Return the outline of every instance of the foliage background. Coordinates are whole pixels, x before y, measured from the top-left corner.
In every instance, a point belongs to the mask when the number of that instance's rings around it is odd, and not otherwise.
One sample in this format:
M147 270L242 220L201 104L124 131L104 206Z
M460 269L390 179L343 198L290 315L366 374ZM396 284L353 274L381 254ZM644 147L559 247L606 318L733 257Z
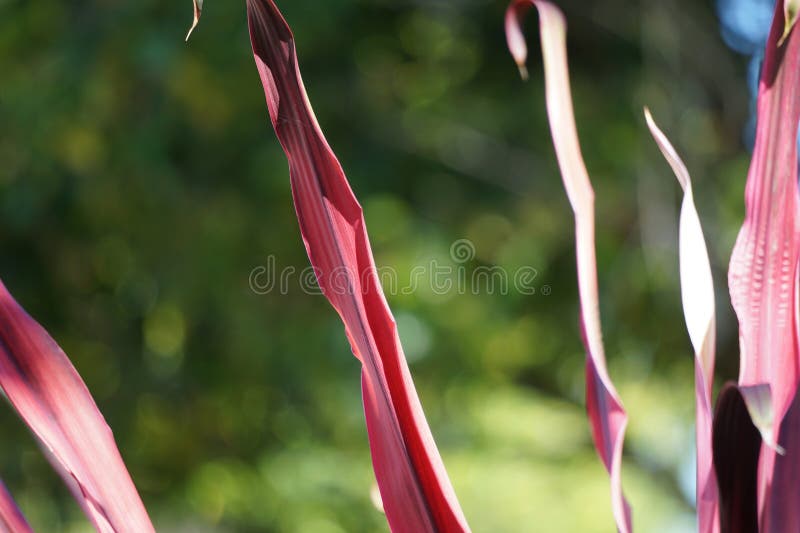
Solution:
M0 277L69 354L114 429L123 456L160 531L386 532L387 527L369 498L373 481L360 402L359 371L336 315L323 299L291 286L288 295L253 293L247 277L272 254L279 268L308 266L291 204L287 166L273 134L249 47L243 2L206 1L204 19L188 45L183 43L191 2L96 0L0 0ZM279 2L296 34L305 81L320 121L365 208L377 262L404 275L435 258L447 265L451 242L466 237L478 253L467 266L534 267L551 294L437 294L424 286L412 294L389 294L424 407L467 516L475 531L612 531L607 477L593 450L583 407L583 360L578 330L571 216L550 145L534 19L530 23L532 80L523 85L505 48L501 19L506 2L482 0L299 0ZM630 414L623 480L640 531L693 531L693 366L679 300L676 251L678 187L646 131L640 109L647 103L688 161L714 264L719 302L718 384L737 375L737 340L725 282L727 260L743 215L742 198L748 155L741 138L748 111L745 60L725 49L711 3L689 0L564 0L578 125L597 198L598 264L605 338L611 372ZM13 411L1 410L0 472L39 531L87 532L86 522Z

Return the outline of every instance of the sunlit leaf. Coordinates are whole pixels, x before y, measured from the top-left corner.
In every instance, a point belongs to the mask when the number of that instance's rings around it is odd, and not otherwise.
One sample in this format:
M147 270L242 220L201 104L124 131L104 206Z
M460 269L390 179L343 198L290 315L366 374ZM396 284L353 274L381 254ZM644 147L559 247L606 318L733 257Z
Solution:
M680 267L682 302L687 328L695 353L695 399L696 403L697 495L698 532L703 533L713 533L719 529L717 482L714 470L711 438L712 422L711 394L713 387L716 327L714 289L708 253L702 228L694 201L690 175L684 163L668 139L655 123L648 109L644 109L646 122L659 148L671 167L684 192L680 218Z
M450 483L421 408L400 343L395 323L379 284L361 209L347 181L339 162L327 142L313 113L300 76L293 34L272 0L247 0L248 18L254 56L265 92L271 121L289 162L291 185L301 232L309 258L316 272L320 288L342 318L353 352L362 363L362 391L373 464L388 522L395 533L446 532L468 531L468 527Z
M800 36L793 30L782 47L777 44L785 25L783 6L778 2L766 49L759 87L756 140L745 192L746 217L731 258L729 281L732 301L740 325L740 385L745 387L769 385L772 396L772 411L761 417L760 423L789 424L796 428L798 421L783 421L796 394L798 382L797 291L798 258L800 254L800 226L797 177L797 133L800 114ZM796 461L800 450L800 441L792 433L781 430L778 444L786 449L786 457L776 458L774 449L763 448L759 471L759 498L763 505L762 527L764 531L783 531L788 516L800 513L796 503L800 498L800 485L786 474L791 470L780 465L788 461ZM766 439L779 433L775 427L760 427ZM781 516L780 522L771 516ZM778 496L770 498L770 492Z
M586 399L595 445L611 478L612 508L617 527L621 533L628 533L631 529L630 509L623 495L621 477L621 463L624 434L627 423L627 415L607 371L600 323L594 235L594 194L582 157L574 118L566 53L566 24L562 13L549 2L534 0L517 0L512 2L506 13L506 32L509 49L524 77L527 50L520 22L530 8L535 6L539 12L541 43L544 62L547 108L551 132L565 188L575 215L576 252L583 338L587 353L586 380Z

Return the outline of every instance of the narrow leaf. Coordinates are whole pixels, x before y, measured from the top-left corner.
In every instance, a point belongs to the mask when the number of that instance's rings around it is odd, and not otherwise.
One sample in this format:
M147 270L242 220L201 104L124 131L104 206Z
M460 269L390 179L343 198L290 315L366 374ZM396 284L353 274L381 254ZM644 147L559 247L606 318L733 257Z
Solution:
M713 425L713 444L714 462L719 485L721 533L758 533L758 484L757 475L761 440L758 430L753 424L747 407L738 387L733 383L728 383L719 394Z
M781 424L797 390L799 357L796 330L797 310L796 306L798 258L800 254L800 226L797 177L797 134L800 117L800 35L795 31L790 33L784 46L779 47L778 42L785 25L783 6L778 2L767 44L759 87L756 140L745 192L746 217L731 258L729 281L732 301L740 325L740 386L770 385L772 397L772 417L763 417L766 423L771 418L775 425ZM793 497L782 497L780 501L800 501L800 484L786 480L786 484L773 482L775 455L773 450L764 448L759 471L759 500L766 515L776 511L769 502L769 490L792 491ZM800 453L779 442L787 451L787 456ZM770 427L768 433L777 436L778 429ZM774 524L774 531L780 531L780 524Z
M140 498L120 456L111 431L82 380L66 356L43 328L26 313L0 282L0 384L10 402L52 457L62 475L79 498L79 502L98 531L141 533L154 531Z
M649 111L644 108L646 122L660 150L672 168L684 192L684 197L681 209L679 237L680 271L683 308L688 331L695 353L696 444L697 452L697 509L699 533L711 533L719 531L717 482L714 470L711 436L712 428L711 392L713 387L713 379L715 352L715 306L713 282L707 248L699 218L693 199L692 185L688 170L668 139L655 123Z
M587 407L596 448L611 478L612 509L618 530L623 533L631 531L630 509L623 495L621 479L622 451L627 415L608 374L601 332L594 237L594 193L582 157L574 117L569 80L566 50L566 22L560 10L549 2L538 0L514 0L506 12L506 32L509 49L518 65L524 68L527 52L521 26L522 18L532 6L538 8L546 88L546 103L552 137L565 188L574 212L578 281L581 304L581 323L584 343L587 353Z
M9 533L33 533L33 531L4 483L0 480L0 530Z
M205 0L193 0L193 21L191 26L187 33L185 40L187 43L194 30L197 26L199 22L202 13L203 1Z
M347 181L339 162L326 141L309 103L298 66L294 39L290 29L272 0L247 0L248 18L255 61L265 92L271 121L289 162L291 185L302 237L322 291L342 318L354 354L362 363L362 391L373 464L388 522L394 533L449 532L469 531L426 421L399 340L396 326L379 283L361 209Z

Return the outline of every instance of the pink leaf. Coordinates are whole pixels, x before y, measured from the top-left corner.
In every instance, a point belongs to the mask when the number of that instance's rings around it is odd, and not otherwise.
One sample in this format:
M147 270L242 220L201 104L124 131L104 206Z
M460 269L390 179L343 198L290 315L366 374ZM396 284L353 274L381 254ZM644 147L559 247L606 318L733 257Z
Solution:
M142 533L154 531L144 507L120 456L111 431L82 380L66 356L43 328L26 314L0 282L0 384L8 399L48 452L62 475L77 495L83 508L98 531Z
M767 49L759 91L758 106L758 123L754 153L748 177L745 196L746 218L737 240L731 260L729 278L732 302L739 319L741 352L740 384L746 385L764 383L771 383L776 416L781 419L794 395L798 380L798 368L793 307L795 292L795 275L800 244L798 220L797 155L796 142L800 103L797 90L800 79L800 41L794 31L785 48L778 49L776 42L782 28L782 11L778 5Z
M265 92L272 124L289 161L291 185L302 237L322 291L342 318L354 354L362 363L362 391L373 464L388 521L393 531L405 533L469 531L426 421L399 340L396 326L379 284L361 209L346 179L339 162L329 146L312 111L300 75L293 36L290 29L272 0L247 0L251 40L255 60Z
M715 307L713 281L706 244L699 218L694 202L691 180L688 170L668 139L655 123L648 109L645 109L646 122L663 155L667 159L684 191L680 220L680 270L683 308L689 334L695 353L696 446L697 450L697 509L699 533L712 533L719 530L717 482L713 466L711 393L713 385L715 350Z
M785 27L783 5L778 1L766 49L759 89L756 140L745 193L746 218L737 240L730 263L729 280L732 302L739 320L741 360L739 381L742 386L770 385L773 405L764 418L780 425L796 394L798 385L797 306L796 302L798 258L800 254L800 219L798 215L797 154L796 141L800 111L800 37L796 31L790 31L784 45L777 44ZM782 524L770 522L769 514L799 513L795 504L800 498L800 485L782 474L787 470L775 467L775 451L766 447L762 452L760 467L759 499L763 513L761 519L765 531L782 531ZM795 461L800 449L792 449L788 442L780 442L787 450L787 460ZM765 441L778 433L773 427L761 428ZM794 508L781 512L774 507L790 500ZM770 504L769 489L783 494ZM781 430L781 435L788 439L789 433ZM795 428L799 421L790 421Z
M595 445L611 479L612 508L617 527L623 533L631 531L630 509L622 494L621 471L622 451L627 415L607 372L600 323L594 236L594 194L581 154L572 105L566 53L566 24L562 13L551 3L539 0L514 0L506 12L506 32L509 48L524 78L527 49L520 22L530 8L535 6L539 10L541 42L544 63L547 107L551 132L565 188L574 212L578 279L581 302L581 322L584 342L587 353L587 406Z
M0 530L10 533L32 533L33 531L5 485L1 480L0 483Z

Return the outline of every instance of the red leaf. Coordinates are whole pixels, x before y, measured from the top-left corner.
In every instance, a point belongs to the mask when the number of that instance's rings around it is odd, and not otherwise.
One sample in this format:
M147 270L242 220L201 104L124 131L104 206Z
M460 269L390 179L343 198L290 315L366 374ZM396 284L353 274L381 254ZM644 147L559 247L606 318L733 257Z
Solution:
M142 533L154 531L144 507L120 456L111 431L85 385L67 357L42 327L26 314L0 282L0 384L8 399L48 452L52 454L52 461L70 486L90 519L99 531Z
M627 415L607 371L600 323L594 236L594 193L582 157L574 117L569 81L566 51L566 24L562 13L551 3L539 0L514 0L506 11L506 32L509 48L524 78L527 49L521 27L521 20L530 8L535 6L539 10L541 42L545 73L547 108L551 132L565 188L574 212L578 280L581 303L581 322L584 344L587 352L586 375L586 400L595 446L611 478L612 508L617 527L621 533L628 533L631 529L630 509L623 496L620 471L625 428L627 424Z
M34 533L21 511L16 504L12 496L3 482L0 480L0 530L10 533Z
M300 76L293 34L272 0L248 0L248 19L254 56L265 92L272 124L289 161L291 185L302 237L322 291L342 318L354 354L362 363L362 391L373 464L389 524L394 532L452 532L469 530L450 483L421 408L399 340L395 323L380 287L366 231L362 210L351 190L339 162L329 146L312 111Z

